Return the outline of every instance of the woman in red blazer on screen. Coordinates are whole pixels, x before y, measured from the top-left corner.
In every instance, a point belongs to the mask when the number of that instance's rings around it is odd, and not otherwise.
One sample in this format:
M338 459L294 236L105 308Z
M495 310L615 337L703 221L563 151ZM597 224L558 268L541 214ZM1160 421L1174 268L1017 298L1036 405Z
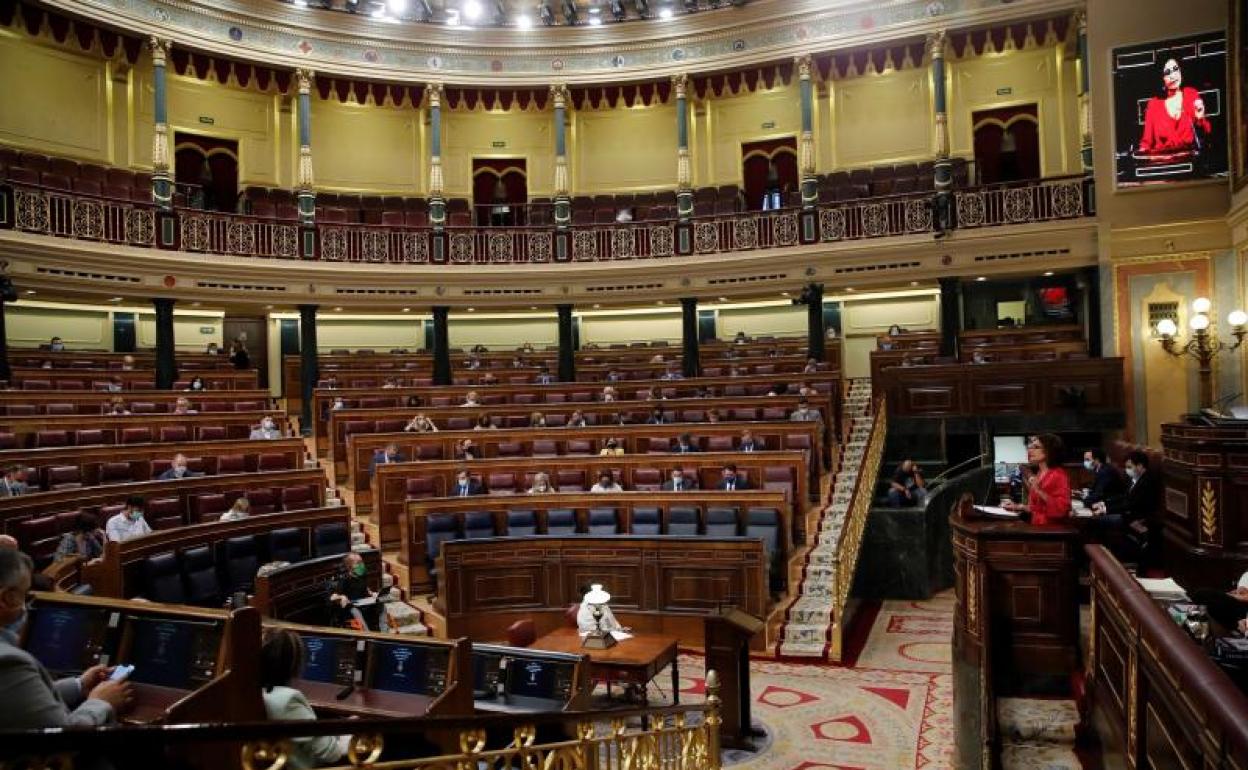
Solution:
M1026 482L1028 486L1028 504L1020 504L1009 502L1004 506L1007 510L1030 512L1030 523L1041 526L1064 523L1071 516L1071 488L1066 472L1058 464L1062 449L1061 439L1052 434L1042 434L1033 438L1027 445L1028 462L1038 468L1038 472L1026 474Z
M1143 130L1138 146L1138 152L1142 155L1160 155L1199 152L1201 142L1211 131L1211 125L1206 116L1204 103L1197 89L1182 86L1182 71L1176 59L1167 59L1163 66L1162 75L1164 95L1150 98L1145 110Z

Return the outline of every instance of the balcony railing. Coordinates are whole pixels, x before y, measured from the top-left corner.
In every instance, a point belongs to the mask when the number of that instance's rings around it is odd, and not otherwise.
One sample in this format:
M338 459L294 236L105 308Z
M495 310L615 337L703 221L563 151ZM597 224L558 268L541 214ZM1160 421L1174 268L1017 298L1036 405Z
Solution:
M2 217L3 225L20 231L67 238L231 256L391 264L445 263L463 265L617 261L731 253L936 233L935 196L929 192L819 204L811 212L795 209L698 217L686 222L663 220L574 226L563 232L549 227L448 227L444 230L361 224L321 223L307 228L293 221L183 209L164 215L149 204L120 201L26 185L12 185L12 217ZM1090 217L1089 179L1079 176L959 189L953 193L950 225L973 229Z

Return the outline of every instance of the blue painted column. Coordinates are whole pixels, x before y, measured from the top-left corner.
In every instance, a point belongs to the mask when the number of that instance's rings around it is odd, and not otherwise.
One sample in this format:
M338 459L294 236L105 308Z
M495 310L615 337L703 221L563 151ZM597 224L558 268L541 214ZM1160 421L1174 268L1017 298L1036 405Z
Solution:
M935 188L939 194L948 191L952 184L952 168L950 158L947 118L946 78L944 53L945 45L945 32L941 30L928 36L927 42L931 60L934 104L935 160Z
M815 153L813 137L813 115L814 107L813 98L812 61L810 55L804 55L795 60L799 78L799 89L801 113L801 132L799 140L799 170L801 183L802 207L808 209L813 208L818 202L818 183L815 165Z
M317 316L318 304L301 304L297 306L299 313L300 365L300 384L301 406L300 420L301 434L305 436L311 436L314 417L313 408L314 391L319 377L318 342L317 335Z
M153 36L149 40L149 48L152 56L154 101L153 109L154 123L152 154L152 193L153 201L161 210L170 211L173 207L174 184L171 163L167 109L166 63L171 42Z
M568 91L565 84L552 84L550 90L554 112L555 167L554 182L554 219L556 226L561 229L567 228L571 222L570 185L567 158L566 136Z
M692 172L688 143L688 76L680 73L672 78L676 102L677 138L677 212L679 220L687 220L692 217L693 211Z
M442 123L441 106L444 87L439 83L430 83L426 87L430 113L430 148L429 193L430 223L435 229L440 230L446 225L446 204L444 192L444 182L441 158L442 150Z
M311 135L310 96L311 82L314 75L313 71L299 68L296 72L297 84L297 104L299 147L299 157L296 182L296 191L300 220L303 225L313 225L315 220L315 197L312 158L310 141Z
M1078 108L1081 142L1081 162L1083 172L1090 177L1093 173L1092 122L1090 108L1090 97L1089 54L1087 34L1087 11L1082 9L1076 12L1078 60Z

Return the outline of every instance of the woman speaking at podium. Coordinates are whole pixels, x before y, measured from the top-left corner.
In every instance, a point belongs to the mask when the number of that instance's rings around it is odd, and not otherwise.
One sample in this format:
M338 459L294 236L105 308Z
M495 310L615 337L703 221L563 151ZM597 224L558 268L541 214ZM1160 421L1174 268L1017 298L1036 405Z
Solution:
M1027 504L1008 502L1003 506L1008 510L1030 512L1030 523L1040 526L1065 523L1071 515L1071 493L1069 479L1059 463L1062 447L1060 439L1052 434L1042 434L1033 438L1027 445L1028 462L1038 469L1033 473L1025 473L1025 482L1027 486Z

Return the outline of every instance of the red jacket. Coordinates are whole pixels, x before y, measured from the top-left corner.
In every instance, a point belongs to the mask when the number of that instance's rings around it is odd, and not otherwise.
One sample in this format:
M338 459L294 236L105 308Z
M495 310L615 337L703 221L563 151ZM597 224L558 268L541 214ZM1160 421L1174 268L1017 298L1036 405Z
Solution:
M1155 97L1150 99L1145 111L1143 132L1139 141L1138 152L1146 154L1170 153L1195 150L1197 139L1194 131L1198 126L1202 133L1208 134L1212 128L1207 118L1196 118L1195 102L1201 98L1199 92L1189 87L1183 87L1181 91L1182 97L1182 106L1178 119L1172 118L1166 108L1164 97Z
M1031 515L1031 523L1035 525L1062 524L1071 516L1071 489L1066 472L1060 468L1050 468L1038 477L1037 487L1045 497L1032 491L1028 499Z

